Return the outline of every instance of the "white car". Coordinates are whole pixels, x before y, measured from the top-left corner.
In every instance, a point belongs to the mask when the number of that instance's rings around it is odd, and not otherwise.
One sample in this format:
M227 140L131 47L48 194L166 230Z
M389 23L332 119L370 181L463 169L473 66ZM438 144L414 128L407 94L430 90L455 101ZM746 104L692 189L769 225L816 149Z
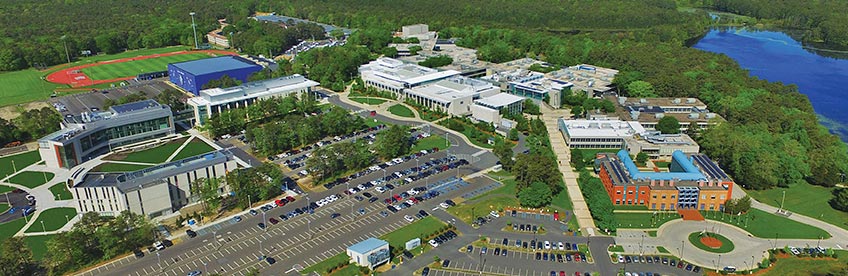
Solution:
M361 184L356 187L360 190L364 190L367 188L362 184Z
M443 202L439 204L439 206L445 209L446 209L450 206L446 203Z
M428 243L432 246L434 247L438 247L439 243L434 240L430 240Z
M624 263L625 261L625 260L623 256L619 255L618 258L618 263Z
M413 179L411 178L405 178L404 181L407 181L405 182L409 183L413 182Z
M302 170L298 173L303 176L304 176L308 175L308 171L306 170Z
M404 160L400 158L396 158L391 161L394 162L396 164L402 163L403 161Z
M490 215L496 218L500 217L499 216L499 213L497 211L493 210L490 213Z
M545 241L544 246L545 249L551 249L551 243L549 241Z
M559 242L558 243L558 249L561 250L565 250L564 247L563 243L561 241Z
M406 220L409 222L413 222L414 221L414 217L413 217L409 215L405 215L404 218Z
M407 191L407 193L412 195L416 195L420 192L413 190L415 189L409 189L411 190Z
M413 200L412 202L411 198L410 200L406 200L405 202L410 205L414 205L415 204Z
M379 186L375 188L376 191L380 193L384 193L385 191L385 189L383 187Z

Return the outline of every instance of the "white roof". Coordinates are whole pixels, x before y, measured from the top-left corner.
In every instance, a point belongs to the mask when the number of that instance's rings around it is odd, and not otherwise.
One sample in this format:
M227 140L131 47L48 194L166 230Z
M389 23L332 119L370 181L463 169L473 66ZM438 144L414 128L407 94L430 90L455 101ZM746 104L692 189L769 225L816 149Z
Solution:
M490 107L498 108L512 104L517 102L521 102L525 99L522 97L506 93L500 93L489 97L485 97L474 101L476 103Z
M215 105L242 100L254 98L261 98L298 90L319 85L319 83L308 79L298 74L290 76L248 83L230 88L213 88L200 91L199 96L188 99L189 105L197 106L204 105Z
M473 97L479 94L499 89L489 83L465 77L458 76L449 79L445 79L431 84L420 86L405 90L407 94L411 94L434 100L443 103L449 103L455 99Z
M570 137L575 138L591 138L595 137L606 138L622 138L631 137L636 134L643 135L646 131L640 123L635 121L607 120L587 120L583 119L577 120L568 120L560 119L562 124L560 125L564 125Z
M396 59L388 58L383 57L364 65L360 66L359 71L364 78L378 78L411 85L444 79L461 74L460 72L453 70L440 71L415 64L408 64Z

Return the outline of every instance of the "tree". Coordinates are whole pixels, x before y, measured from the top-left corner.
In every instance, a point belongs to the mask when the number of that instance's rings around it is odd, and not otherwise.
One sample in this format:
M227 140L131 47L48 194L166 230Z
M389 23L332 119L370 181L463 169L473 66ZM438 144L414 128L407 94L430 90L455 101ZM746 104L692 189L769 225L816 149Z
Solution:
M447 55L439 55L437 56L432 56L427 58L423 61L418 63L419 65L432 68L435 68L444 66L449 65L453 62L453 58Z
M166 89L155 97L155 100L161 104L168 105L174 112L184 110L187 106L182 99L184 96L182 93L174 89Z
M582 116L584 112L583 107L580 105L576 105L578 106L573 106L571 109L571 113L573 116L578 118Z
M502 139L497 139L493 149L493 153L498 157L500 162L504 169L508 171L511 169L514 162L513 159L513 149L512 151L513 146L511 143L507 142Z
M523 112L532 115L539 115L541 114L539 105L536 104L533 100L529 99L525 99L523 103Z
M573 148L575 149L571 149L570 155L570 161L573 167L578 169L582 169L586 166L585 162L583 158L583 154L582 150L578 148Z
M376 151L379 156L384 159L390 159L407 153L411 146L411 141L409 136L407 127L399 125L392 125L386 130L379 134L376 143Z
M656 130L657 130L664 134L673 134L680 133L680 125L678 121L675 117L671 116L663 116L658 122L656 126Z
M31 251L25 242L23 237L10 237L3 241L0 247L0 252L4 253L0 255L0 275L35 275L38 266L37 263L33 260Z
M382 54L387 57L394 58L398 56L398 52L396 47L387 47L382 50Z
M516 175L517 187L520 189L530 186L531 183L536 182L545 183L550 186L553 191L558 191L560 187L558 186L561 181L561 175L556 165L556 161L551 156L547 156L531 151L531 154L517 154L512 172Z
M831 206L835 209L843 211L848 213L848 188L841 188L833 190L833 198L829 202Z
M647 161L648 161L649 157L644 151L640 151L636 156L636 163L640 165L641 166L645 166Z
M334 29L330 31L329 35L333 38L337 40L345 36L344 32L340 29Z
M520 138L519 132L517 128L511 128L509 132L507 138L512 141L518 141Z
M219 88L227 88L237 86L243 84L240 80L232 78L226 74L221 77L222 78L209 80L207 83L202 86L202 89Z
M654 97L658 97L657 93L655 92L654 87L651 83L642 80L638 80L630 83L626 86L627 90L627 94L631 97L647 98Z
M521 189L518 193L518 198L521 205L526 207L537 208L541 207L546 206L551 202L553 194L551 188L547 184L539 182L534 182L528 187Z
M418 51L420 51L424 49L420 46L416 45L408 48L410 55L417 55Z

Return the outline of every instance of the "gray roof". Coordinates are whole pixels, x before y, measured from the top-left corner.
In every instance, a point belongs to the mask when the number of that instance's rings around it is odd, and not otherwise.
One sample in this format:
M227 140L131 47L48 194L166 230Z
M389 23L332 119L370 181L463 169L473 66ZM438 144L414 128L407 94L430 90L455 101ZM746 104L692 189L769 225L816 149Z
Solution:
M236 56L222 56L220 57L209 58L170 64L175 67L179 68L196 76L201 75L218 72L235 70L249 68L254 68L258 71L262 67L246 59Z
M115 113L126 113L149 108L157 108L161 105L154 100L148 99L149 100L144 100L125 104L121 105L112 106L110 109Z
M361 242L351 245L348 250L361 254L365 254L373 250L383 246L388 245L388 242L378 239L374 238L370 238Z

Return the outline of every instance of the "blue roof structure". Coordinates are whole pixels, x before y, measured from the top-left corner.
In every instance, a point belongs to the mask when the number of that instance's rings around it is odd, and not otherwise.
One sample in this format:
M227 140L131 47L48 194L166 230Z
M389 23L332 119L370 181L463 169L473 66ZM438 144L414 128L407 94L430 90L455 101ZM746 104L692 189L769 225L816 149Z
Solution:
M371 251L377 248L388 245L388 242L378 239L374 238L370 238L360 242L352 245L347 249L360 254L366 254Z
M219 57L209 58L170 64L196 76L225 71L235 70L258 67L255 63L240 57L234 56L223 56Z
M687 156L681 150L675 150L672 155L672 162L678 164L683 170L683 172L641 172L630 157L628 150L620 150L617 155L629 173L631 179L641 179L645 180L649 179L654 180L687 180L691 181L706 180L706 178Z

